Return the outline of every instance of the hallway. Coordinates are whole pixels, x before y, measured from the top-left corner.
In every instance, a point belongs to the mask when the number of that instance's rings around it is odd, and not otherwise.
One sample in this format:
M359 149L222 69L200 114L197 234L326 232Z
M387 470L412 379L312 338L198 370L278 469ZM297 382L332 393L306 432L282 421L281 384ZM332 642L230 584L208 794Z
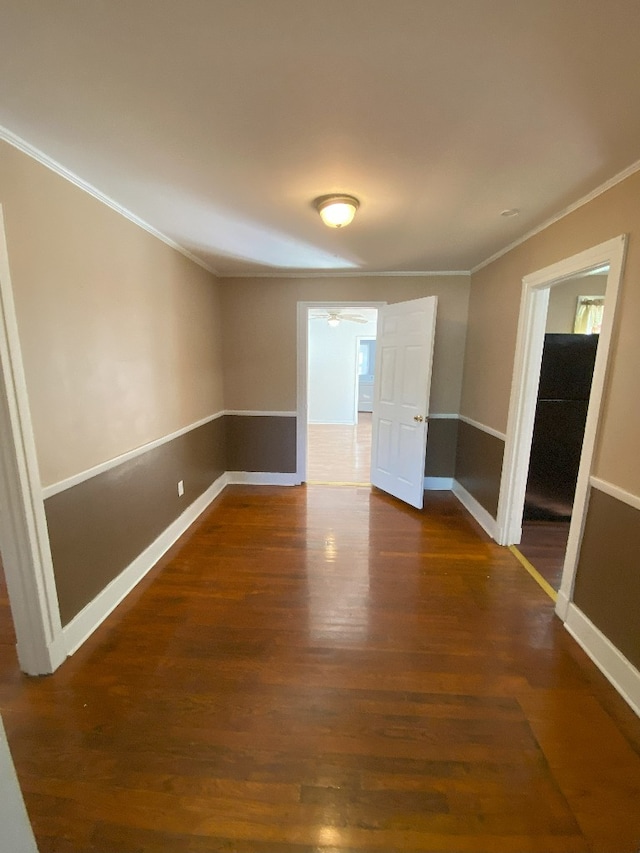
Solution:
M445 851L475 853L537 853L605 851L633 853L640 838L640 722L554 617L552 604L507 550L490 542L449 493L428 493L422 514L373 489L317 486L288 488L229 486L196 526L76 654L52 677L29 680L5 659L0 674L0 707L41 853L162 853L227 851L241 853L372 853Z

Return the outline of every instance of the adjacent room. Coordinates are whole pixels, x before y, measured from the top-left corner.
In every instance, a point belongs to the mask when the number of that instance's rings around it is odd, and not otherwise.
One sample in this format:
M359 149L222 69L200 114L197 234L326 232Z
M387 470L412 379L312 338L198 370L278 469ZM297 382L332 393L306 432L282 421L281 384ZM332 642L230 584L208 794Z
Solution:
M377 312L377 308L345 306L341 307L308 309L307 460L307 482L316 483L370 484L370 468Z
M640 396L638 389L640 290L640 6L637 1L395 0L138 0L134 3L61 0L0 0L0 688L0 849L9 853L403 853L636 853L640 847Z

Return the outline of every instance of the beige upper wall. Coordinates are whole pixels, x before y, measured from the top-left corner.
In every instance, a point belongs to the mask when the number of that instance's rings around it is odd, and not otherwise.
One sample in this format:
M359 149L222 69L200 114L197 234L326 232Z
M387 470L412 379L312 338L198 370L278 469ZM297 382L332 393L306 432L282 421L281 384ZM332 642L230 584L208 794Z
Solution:
M223 358L225 385L225 408L235 410L294 411L297 407L297 305L298 301L345 302L396 302L437 295L439 299L430 410L434 413L457 413L459 408L468 304L469 276L458 276L385 277L222 279L221 299L224 333Z
M601 296L605 295L607 275L589 275L563 282L550 290L546 329L548 333L572 334L573 330L577 306L577 300L579 296Z
M637 438L640 433L640 395L638 391L638 365L640 361L640 336L636 333L640 310L640 171L533 237L472 276L461 413L500 431L506 430L522 281L524 276L621 234L628 234L626 263L618 301L608 378L598 439L597 475L635 494L640 494L640 456L637 452Z
M48 486L221 410L223 401L217 280L176 251L75 186L7 144L0 141L0 202L3 206L11 275L42 483Z

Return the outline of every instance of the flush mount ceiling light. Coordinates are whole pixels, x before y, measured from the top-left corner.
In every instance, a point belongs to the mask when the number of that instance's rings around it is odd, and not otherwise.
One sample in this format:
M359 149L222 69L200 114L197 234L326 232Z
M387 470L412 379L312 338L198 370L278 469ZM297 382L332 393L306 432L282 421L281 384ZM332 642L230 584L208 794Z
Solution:
M351 223L359 206L359 201L355 197L347 195L327 195L316 199L314 204L324 224L333 228L341 228Z

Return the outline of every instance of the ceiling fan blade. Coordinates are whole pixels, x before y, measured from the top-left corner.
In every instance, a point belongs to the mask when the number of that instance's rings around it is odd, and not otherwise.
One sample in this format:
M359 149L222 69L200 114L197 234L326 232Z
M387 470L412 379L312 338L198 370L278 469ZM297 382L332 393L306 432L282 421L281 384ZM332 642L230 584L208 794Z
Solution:
M310 318L316 320L334 320L339 323L344 321L365 324L369 322L366 318L361 315L357 314L343 313L339 311L327 311L329 312L317 313L310 313Z

